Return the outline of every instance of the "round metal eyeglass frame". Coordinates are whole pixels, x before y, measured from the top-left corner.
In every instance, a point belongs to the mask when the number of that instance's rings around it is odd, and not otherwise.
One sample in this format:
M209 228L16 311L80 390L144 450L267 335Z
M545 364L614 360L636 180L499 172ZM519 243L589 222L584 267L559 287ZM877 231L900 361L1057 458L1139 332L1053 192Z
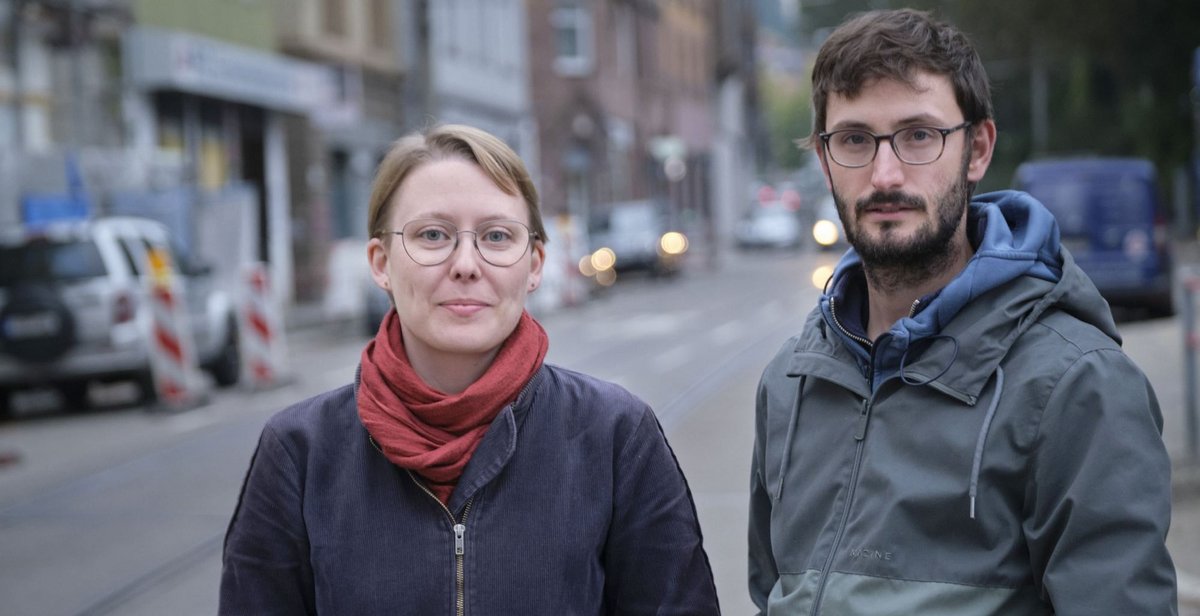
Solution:
M415 219L408 222L399 230L384 231L383 233L399 236L401 244L409 258L420 266L437 266L447 261L459 247L459 239L462 233L469 233L473 235L472 243L477 254L488 264L499 267L511 267L520 261L529 251L534 241L540 238L539 234L529 229L528 225L515 220L497 220L489 221L473 229L458 229L456 225L443 220L433 219ZM405 232L412 225L426 225L435 224L446 229L454 239L448 250L441 257L425 258L418 258L405 241ZM488 253L481 249L478 241L480 233L488 233L496 224L514 225L526 231L526 243L520 252L513 251L510 261L507 254L499 261L494 260L498 256L494 254L489 258Z
M850 168L861 168L870 165L876 158L881 141L886 139L897 159L906 164L913 165L923 165L930 164L940 159L944 151L947 136L959 130L969 127L974 122L966 121L958 125L947 128L920 126L906 127L889 134L882 134L878 135L861 129L844 129L828 132L819 133L819 137L822 141L825 151L834 162L843 167ZM871 138L875 142L870 158L859 164L848 164L839 160L830 144L831 138L845 133L854 133ZM908 160L897 145L896 136L901 134L924 130L940 135L941 142L937 150L937 154L928 160Z

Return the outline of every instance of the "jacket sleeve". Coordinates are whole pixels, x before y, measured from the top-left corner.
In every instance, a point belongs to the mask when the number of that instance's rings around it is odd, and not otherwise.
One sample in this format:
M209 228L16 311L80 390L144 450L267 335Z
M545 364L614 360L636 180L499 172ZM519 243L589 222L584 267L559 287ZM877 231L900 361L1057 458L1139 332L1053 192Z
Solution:
M702 537L692 495L677 461L652 411L645 407L636 427L624 445L617 444L617 456L614 462L614 493L613 516L604 551L605 593L608 614L719 615L715 586L708 558L702 546Z
M303 520L301 480L297 465L269 423L262 434L244 483L238 504L227 531L224 548L219 613L223 615L314 614L313 575L308 556L309 546Z
M770 525L772 506L764 469L766 434L767 398L764 384L760 381L756 402L756 424L750 478L749 530L748 537L749 558L748 567L750 596L760 615L766 613L768 597L779 577L771 545L771 532Z
M1026 492L1032 511L1025 524L1033 568L1057 614L1175 614L1177 609L1175 570L1165 544L1171 508L1170 461L1161 437L1162 417L1155 394L1141 371L1119 349L1087 352L1068 369L1050 393L1037 438L1032 481Z

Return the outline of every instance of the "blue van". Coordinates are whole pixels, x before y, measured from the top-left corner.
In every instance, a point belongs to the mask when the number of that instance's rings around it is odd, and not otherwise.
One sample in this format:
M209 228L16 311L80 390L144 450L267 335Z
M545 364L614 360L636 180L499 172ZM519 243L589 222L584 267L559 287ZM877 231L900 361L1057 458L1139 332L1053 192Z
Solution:
M1051 210L1059 223L1062 242L1112 306L1147 309L1156 316L1173 315L1172 286L1172 264L1163 209L1159 199L1154 165L1145 159L1086 158L1033 161L1020 165L1016 174L1016 187L1031 194Z

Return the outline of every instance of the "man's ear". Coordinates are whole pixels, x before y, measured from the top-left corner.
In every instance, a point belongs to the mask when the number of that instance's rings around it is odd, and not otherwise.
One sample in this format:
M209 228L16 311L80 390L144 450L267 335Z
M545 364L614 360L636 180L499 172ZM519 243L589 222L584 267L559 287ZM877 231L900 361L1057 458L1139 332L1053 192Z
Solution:
M970 144L971 150L967 173L967 180L972 183L978 183L984 176L990 164L997 138L997 130L994 120L986 119L972 125L969 129L972 138Z
M823 144L820 139L816 139L813 147L821 167L823 178L828 190L833 191L826 152Z

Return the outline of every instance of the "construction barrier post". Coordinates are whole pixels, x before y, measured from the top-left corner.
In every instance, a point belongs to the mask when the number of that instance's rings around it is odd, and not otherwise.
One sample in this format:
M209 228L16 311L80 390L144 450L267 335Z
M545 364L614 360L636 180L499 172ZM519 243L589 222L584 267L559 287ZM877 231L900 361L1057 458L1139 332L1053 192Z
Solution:
M240 316L240 327L243 374L243 382L255 389L269 389L285 384L288 380L284 331L277 304L272 293L268 267L263 262L253 262L244 267Z
M200 377L184 292L169 256L165 251L154 249L148 253L150 275L147 279L147 296L150 306L149 333L148 340L151 376L158 404L172 410L181 410L202 404L206 398L203 379Z

